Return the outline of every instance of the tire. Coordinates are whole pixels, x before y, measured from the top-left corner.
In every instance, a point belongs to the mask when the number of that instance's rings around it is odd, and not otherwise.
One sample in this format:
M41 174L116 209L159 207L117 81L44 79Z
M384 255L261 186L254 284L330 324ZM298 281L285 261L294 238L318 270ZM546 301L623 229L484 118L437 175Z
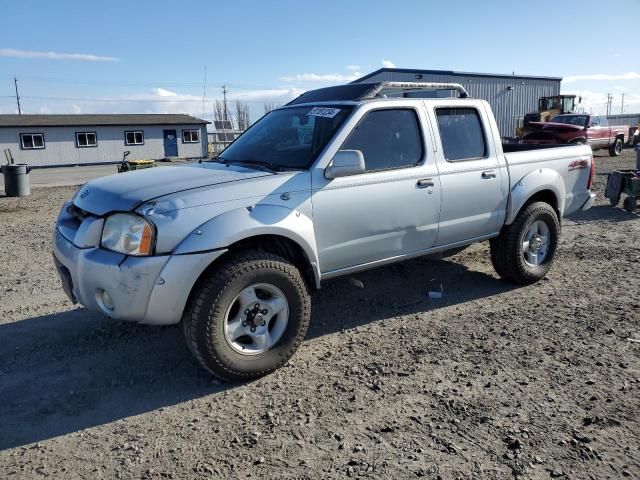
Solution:
M623 148L623 140L620 138L616 138L613 144L610 146L609 151L609 155L612 157L616 157L620 155L621 155Z
M279 256L264 252L248 251L231 255L225 262L215 268L197 287L183 321L183 331L187 345L200 364L214 376L227 381L246 380L263 376L285 365L304 339L310 319L310 298L307 287L299 270L287 260Z
M636 198L631 196L627 196L623 202L623 206L624 210L630 213L632 213L635 211L637 203Z
M560 225L556 211L546 202L534 202L524 207L517 216L513 223L504 227L500 235L490 240L490 248L492 264L498 275L507 280L523 285L535 283L544 277L550 268L556 253L560 231ZM532 250L525 249L523 244L526 239ZM538 251L535 247L542 247ZM530 234L533 235L527 240ZM546 237L546 242L542 240Z

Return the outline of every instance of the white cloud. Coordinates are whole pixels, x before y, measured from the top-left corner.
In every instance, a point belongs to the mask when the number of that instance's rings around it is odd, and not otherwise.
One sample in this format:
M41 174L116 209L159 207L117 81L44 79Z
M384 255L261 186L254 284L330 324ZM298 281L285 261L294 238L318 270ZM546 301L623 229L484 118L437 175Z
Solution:
M358 71L362 68L358 65L347 65L346 68L348 70L354 71Z
M563 83L572 83L578 81L610 81L629 80L640 79L640 73L634 72L628 72L628 73L616 75L606 74L596 74L582 75L568 76L563 78Z
M562 90L562 94L574 94L581 97L582 101L578 106L578 110L588 113L599 114L605 114L607 109L607 93L596 92L586 89L577 91L573 90L569 91ZM640 95L626 92L624 99L624 113L630 113L640 111ZM610 111L611 114L620 114L622 107L622 95L617 93L612 96Z
M330 83L335 83L350 82L364 75L361 72L355 71L353 73L346 75L336 73L328 74L322 74L310 73L298 74L294 76L287 76L281 77L282 80L288 82L312 82L321 83L325 82Z
M79 61L102 62L112 62L119 61L118 58L107 56L100 56L91 54L69 53L62 53L50 51L49 52L45 52L22 50L7 48L0 48L0 57L27 58L39 58L53 60L72 60Z
M160 114L175 113L185 113L212 121L213 102L221 97L207 97L203 111L202 96L175 92L161 87L149 89L146 93L106 97L98 94L91 98L73 98L63 97L58 99L54 97L43 99L24 97L23 112L30 113L154 113ZM240 100L249 104L252 119L254 120L264 115L263 103L272 103L278 105L282 105L297 97L307 90L300 88L276 88L260 90L235 90L227 95L232 115L235 115L235 101ZM3 113L13 113L14 100L8 98L2 100L0 107Z
M620 53L616 53L615 52L614 57L621 57L621 54Z
M396 68L396 66L391 60L383 59L382 62L382 66L386 68Z
M239 100L246 102L266 102L285 103L297 97L306 91L305 89L295 88L284 88L278 89L255 90L231 94L227 97L232 101Z

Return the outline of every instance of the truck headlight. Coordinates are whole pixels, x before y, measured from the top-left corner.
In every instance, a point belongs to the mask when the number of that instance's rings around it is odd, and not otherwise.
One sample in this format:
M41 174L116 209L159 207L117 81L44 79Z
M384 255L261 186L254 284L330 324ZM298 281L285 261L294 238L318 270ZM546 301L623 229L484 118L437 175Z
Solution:
M101 241L101 245L103 248L128 255L139 256L146 256L151 255L155 239L154 229L150 222L138 215L125 213L116 213L107 217L104 223Z

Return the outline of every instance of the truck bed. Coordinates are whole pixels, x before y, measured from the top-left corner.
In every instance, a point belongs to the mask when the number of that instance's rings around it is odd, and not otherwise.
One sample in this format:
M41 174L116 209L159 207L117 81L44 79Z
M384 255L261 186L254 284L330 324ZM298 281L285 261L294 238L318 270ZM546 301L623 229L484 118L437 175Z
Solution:
M531 150L536 150L554 148L559 148L573 146L569 144L542 144L538 145L534 144L505 143L502 143L502 148L505 153L519 152Z

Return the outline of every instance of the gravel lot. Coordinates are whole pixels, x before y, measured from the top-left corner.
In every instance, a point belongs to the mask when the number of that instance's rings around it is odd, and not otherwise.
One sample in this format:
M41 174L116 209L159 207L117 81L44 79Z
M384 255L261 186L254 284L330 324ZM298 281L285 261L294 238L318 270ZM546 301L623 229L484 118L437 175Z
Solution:
M363 290L346 278L327 283L314 297L312 326L307 339L287 367L266 378L246 384L220 384L206 375L189 356L178 327L160 328L119 323L71 306L62 292L51 260L50 243L53 224L58 208L74 188L41 188L25 199L0 197L0 478L315 478L548 478L599 479L640 478L640 344L627 339L640 339L640 217L611 207L601 198L608 170L633 167L635 154L628 150L617 160L598 152L597 207L565 220L558 258L546 281L520 289L499 280L490 266L487 244L478 244L447 260L423 259L358 275ZM427 293L443 283L445 298L428 300Z

